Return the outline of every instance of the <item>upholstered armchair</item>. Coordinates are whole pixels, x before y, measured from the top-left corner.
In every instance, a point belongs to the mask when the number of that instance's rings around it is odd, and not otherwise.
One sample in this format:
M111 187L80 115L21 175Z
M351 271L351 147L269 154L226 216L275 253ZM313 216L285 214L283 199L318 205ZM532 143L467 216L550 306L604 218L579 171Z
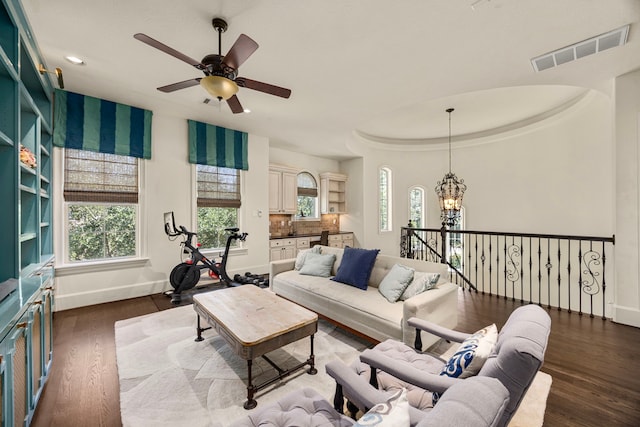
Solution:
M543 363L551 324L549 315L537 305L527 305L515 309L499 333L494 326L485 328L472 335L454 331L413 317L407 322L418 330L437 335L447 340L462 343L460 349L448 361L431 354L419 352L399 341L387 340L362 353L359 360L348 366L335 361L327 364L327 371L336 381L336 393L333 406L340 412L344 406L344 396L348 401L348 407L352 415L357 409L367 412L371 400L367 393L383 390L391 392L400 388L406 388L411 411L412 426L420 421L420 413L437 408L438 398L455 384L463 384L472 376L496 378L508 389L510 400L496 426L506 426L519 406L521 401ZM490 339L492 328L495 342L487 347L486 341ZM469 356L469 349L473 349L477 354ZM367 389L362 385L365 381L371 386ZM488 352L481 356L480 347ZM465 368L477 369L470 371Z
M413 420L412 425L417 422L417 427L494 427L500 419L509 399L507 390L498 380L486 377L477 377L452 387L444 393L437 406L431 412L415 412L419 419ZM263 426L286 427L350 427L356 425L356 421L337 412L325 399L312 389L304 388L279 399L276 403L259 408L235 421L230 427L252 427ZM364 391L363 396L368 407L374 407L381 402L385 402L389 393L371 388L365 380L364 385L370 392ZM381 417L398 417L397 412L379 416ZM398 419L394 418L392 424L397 425ZM364 418L361 425L369 425ZM388 423L393 420L387 418Z

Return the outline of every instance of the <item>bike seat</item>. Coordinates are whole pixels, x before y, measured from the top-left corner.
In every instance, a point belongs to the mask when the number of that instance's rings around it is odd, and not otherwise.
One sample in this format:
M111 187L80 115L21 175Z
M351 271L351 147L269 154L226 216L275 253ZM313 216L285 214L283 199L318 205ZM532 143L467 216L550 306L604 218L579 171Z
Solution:
M235 233L239 231L239 228L225 228L225 231Z

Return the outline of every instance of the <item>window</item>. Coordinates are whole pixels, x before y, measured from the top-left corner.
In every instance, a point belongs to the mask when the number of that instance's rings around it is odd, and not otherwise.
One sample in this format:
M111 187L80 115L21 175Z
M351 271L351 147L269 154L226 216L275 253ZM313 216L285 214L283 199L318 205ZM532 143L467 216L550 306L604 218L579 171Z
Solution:
M386 167L381 167L379 170L379 231L384 232L392 230L392 213L391 209L392 199L391 170Z
M409 220L414 228L423 228L426 226L425 215L425 193L424 189L418 186L414 186L409 189Z
M66 228L66 261L71 262L94 260L102 260L125 257L133 257L137 255L138 177L138 158L132 157L65 148L64 181L64 195L67 221Z
M446 247L447 251L447 259L451 265L461 272L463 271L464 263L464 235L450 231L460 230L464 229L465 211L464 207L461 207L458 220L455 224L449 227L449 233L447 233L447 243Z
M203 248L211 249L225 247L228 234L224 228L238 227L238 211L241 204L240 185L240 171L236 169L197 164L196 168L197 194L197 225L198 241ZM231 247L238 246L238 242L234 241Z
M307 172L302 172L297 175L297 213L299 217L318 218L318 196L317 183L313 175Z

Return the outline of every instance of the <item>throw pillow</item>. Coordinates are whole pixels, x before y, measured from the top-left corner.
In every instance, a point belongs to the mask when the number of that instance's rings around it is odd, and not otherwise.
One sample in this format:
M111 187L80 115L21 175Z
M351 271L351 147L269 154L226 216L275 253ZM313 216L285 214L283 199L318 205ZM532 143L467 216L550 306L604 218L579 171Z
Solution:
M380 403L375 405L356 422L352 427L363 427L367 426L386 427L410 427L409 404L406 397L406 389L401 389L393 395L384 403Z
M434 288L439 280L440 274L438 273L415 272L412 280L402 294L399 299L403 301L421 293Z
M307 253L317 253L317 254L321 253L320 246L315 246L309 249L300 250L297 255L294 267L294 270L299 271L303 264Z
M397 301L403 293L413 278L415 270L412 268L399 264L395 264L379 284L378 290L388 301L393 303Z
M497 326L493 324L476 332L462 342L458 349L443 368L440 374L456 378L466 378L477 374L493 350L498 338Z
M304 263L298 272L303 275L309 275L323 277L329 277L331 273L331 270L336 258L335 254L322 254L310 252L305 255Z
M370 250L358 248L352 248L347 246L344 250L341 262L338 268L336 275L331 280L354 286L361 289L366 290L368 283L379 249L374 249Z

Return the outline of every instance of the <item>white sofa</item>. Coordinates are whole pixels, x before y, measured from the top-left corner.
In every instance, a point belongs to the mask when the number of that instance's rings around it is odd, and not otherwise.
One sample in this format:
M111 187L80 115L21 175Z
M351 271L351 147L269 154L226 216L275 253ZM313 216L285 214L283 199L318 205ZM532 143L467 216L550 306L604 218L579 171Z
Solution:
M379 341L390 339L401 340L409 346L414 346L415 330L407 325L407 318L416 317L453 329L457 324L457 304L458 286L448 281L447 265L378 254L370 277L366 291L358 288L322 277L303 275L294 269L295 259L272 261L270 265L270 289L278 295L290 300L338 323ZM391 303L378 291L378 285L396 263L413 268L417 271L440 273L440 278L436 287L405 300ZM343 249L321 246L321 253L335 254L336 258L331 274L335 275L342 259ZM435 336L422 332L423 349L427 348L439 339Z

